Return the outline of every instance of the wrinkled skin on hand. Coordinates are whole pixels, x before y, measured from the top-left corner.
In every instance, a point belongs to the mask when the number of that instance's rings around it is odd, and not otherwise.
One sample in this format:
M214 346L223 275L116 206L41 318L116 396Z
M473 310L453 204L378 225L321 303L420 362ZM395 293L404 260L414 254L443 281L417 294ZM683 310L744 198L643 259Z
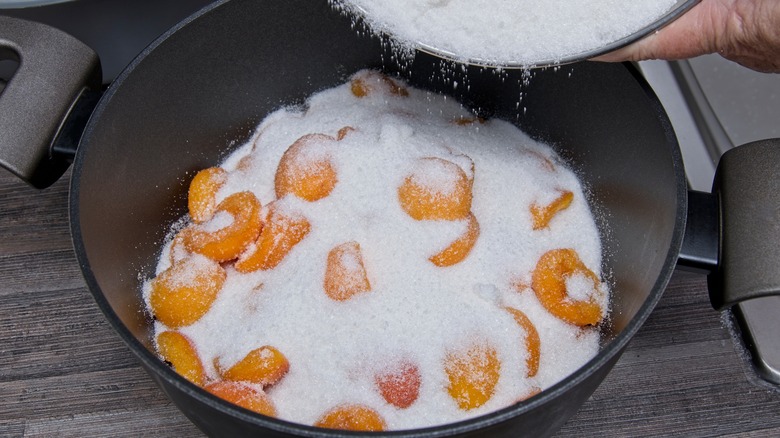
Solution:
M594 60L612 62L654 59L675 60L688 58L716 52L725 58L757 71L780 73L780 0L703 0L689 11L662 29L635 43L607 54L594 58Z

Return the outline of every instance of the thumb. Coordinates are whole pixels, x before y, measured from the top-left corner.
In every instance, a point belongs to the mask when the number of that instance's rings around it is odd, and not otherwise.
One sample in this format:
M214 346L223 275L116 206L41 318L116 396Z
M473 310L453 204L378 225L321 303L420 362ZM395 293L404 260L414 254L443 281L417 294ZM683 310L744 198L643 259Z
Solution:
M716 23L722 23L726 12L716 5L722 5L720 1L709 2L703 1L671 23L642 39L612 52L601 55L591 59L597 61L611 62L628 61L636 61L652 59L676 60L698 56L716 51L716 44L718 37L715 32Z

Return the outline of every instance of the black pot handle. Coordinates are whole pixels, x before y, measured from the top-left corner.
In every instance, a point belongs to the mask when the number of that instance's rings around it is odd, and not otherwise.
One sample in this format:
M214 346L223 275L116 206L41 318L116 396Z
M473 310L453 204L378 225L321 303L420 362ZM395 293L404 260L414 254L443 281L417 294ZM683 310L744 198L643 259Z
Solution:
M8 17L0 16L0 59L13 59L19 63L18 70L0 93L0 164L33 186L40 188L46 187L58 179L68 167L69 160L54 153L55 145L61 137L71 138L80 136L80 128L76 134L68 120L72 114L84 120L84 114L77 102L88 90L99 90L101 83L101 70L98 58L93 50L73 37L57 29L41 24ZM88 100L95 102L94 93Z
M708 272L708 287L713 308L723 310L745 300L775 295L780 295L780 138L754 142L731 149L722 156L717 167L712 193L691 192L689 198L688 217L683 245L678 262L680 266Z
M723 155L718 166L712 191L719 197L720 224L719 269L709 276L708 281L711 302L716 309L722 309L748 299L780 294L780 138L755 142L732 149Z

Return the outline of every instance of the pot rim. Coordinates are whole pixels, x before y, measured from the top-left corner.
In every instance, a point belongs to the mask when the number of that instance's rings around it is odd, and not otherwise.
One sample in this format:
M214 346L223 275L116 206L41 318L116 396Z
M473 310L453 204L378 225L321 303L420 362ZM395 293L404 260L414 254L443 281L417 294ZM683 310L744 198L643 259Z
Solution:
M324 429L279 419L262 416L220 399L185 379L161 361L156 355L137 339L121 321L105 297L92 270L82 236L79 210L80 196L80 179L84 161L88 160L89 150L83 143L91 136L113 96L140 63L171 36L190 23L231 1L219 0L203 8L177 24L160 36L146 48L127 66L106 91L93 112L82 137L82 144L77 151L70 180L69 206L71 234L76 255L87 285L98 306L110 324L148 372L161 378L178 390L220 412L248 423L278 432L310 437L317 436L356 436L358 433ZM671 124L660 102L637 68L628 62L623 64L644 91L666 134L676 182L676 217L671 241L660 273L646 300L623 330L603 346L595 357L561 381L525 401L473 418L452 423L422 428L371 433L379 437L435 437L455 435L474 431L505 422L548 403L589 377L618 357L645 321L658 302L672 275L681 249L687 214L687 186L681 153Z

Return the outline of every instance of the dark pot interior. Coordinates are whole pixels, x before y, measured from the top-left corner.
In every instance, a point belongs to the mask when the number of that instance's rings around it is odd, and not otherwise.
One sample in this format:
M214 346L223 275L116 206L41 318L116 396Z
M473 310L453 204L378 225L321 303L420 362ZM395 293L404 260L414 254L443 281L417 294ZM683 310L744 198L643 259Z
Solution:
M77 252L87 280L101 309L161 387L197 425L210 434L338 434L257 416L218 400L176 375L150 352L150 322L140 299L139 275L148 277L168 225L185 213L187 184L196 170L215 164L234 146L240 144L265 115L282 105L299 102L315 91L341 83L358 68L373 67L402 75L416 85L448 92L484 115L495 115L514 121L531 135L549 142L572 164L587 186L604 237L605 263L613 287L612 321L604 326L604 344L600 354L574 375L533 399L495 413L458 424L407 432L411 435L436 436L489 430L496 435L516 436L521 433L537 436L553 432L570 417L598 385L660 297L674 267L681 242L686 211L685 181L676 140L661 106L631 66L586 63L535 72L525 86L522 71L494 71L471 67L464 78L462 67L443 66L431 57L419 55L403 69L377 39L358 35L348 19L330 10L325 0L236 0L219 2L161 38L133 62L108 90L87 127L76 161L71 188L72 229ZM440 69L453 70L460 84L455 90Z

